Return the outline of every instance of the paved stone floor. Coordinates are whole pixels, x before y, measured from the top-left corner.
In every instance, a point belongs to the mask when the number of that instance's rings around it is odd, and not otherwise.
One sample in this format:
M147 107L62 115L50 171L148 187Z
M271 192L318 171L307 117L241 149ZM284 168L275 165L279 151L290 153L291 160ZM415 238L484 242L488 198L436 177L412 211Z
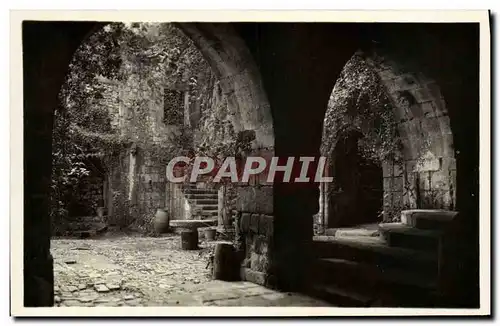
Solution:
M297 294L277 292L249 282L226 282L210 279L209 271L207 267L208 257L213 244L202 242L200 250L192 251L180 250L180 238L177 234L158 238L150 237L120 236L81 240L71 239L52 239L52 253L54 257L55 289L56 306L328 306L328 304L309 297Z

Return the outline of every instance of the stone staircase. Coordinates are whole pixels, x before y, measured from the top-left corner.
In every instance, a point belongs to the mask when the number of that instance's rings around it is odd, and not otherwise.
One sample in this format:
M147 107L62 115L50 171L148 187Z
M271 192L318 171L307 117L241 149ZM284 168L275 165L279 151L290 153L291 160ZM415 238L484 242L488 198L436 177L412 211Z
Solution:
M190 205L193 219L198 219L202 220L209 219L217 219L218 213L218 191L213 189L208 189L197 186L197 184L193 183L189 183L182 186L182 190L186 198Z
M330 302L338 306L351 307L434 307L445 306L445 299L440 288L440 282L445 275L440 275L443 253L441 249L446 238L446 232L457 212L438 210L410 210L402 211L402 223L379 223L377 232L366 230L348 232L344 231L333 235L317 236L313 237L313 268L311 269L309 294Z

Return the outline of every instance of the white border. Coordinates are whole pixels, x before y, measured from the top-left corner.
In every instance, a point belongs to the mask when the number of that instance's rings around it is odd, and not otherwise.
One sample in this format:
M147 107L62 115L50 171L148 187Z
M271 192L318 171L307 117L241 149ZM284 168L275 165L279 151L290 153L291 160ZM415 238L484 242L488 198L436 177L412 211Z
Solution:
M11 292L11 314L15 316L185 316L378 316L390 316L487 315L491 314L490 287L490 165L490 38L488 11L468 11L462 10L446 11L432 10L405 11L401 10L383 11L316 11L312 10L302 11L297 10L279 11L167 11L106 11L100 10L70 11L62 10L54 11L45 10L41 11L11 11L10 69L11 95L11 200L11 289L16 289ZM22 172L23 160L23 136L22 131L23 121L21 24L22 20L79 20L102 21L203 21L207 22L264 21L284 22L288 21L317 22L480 22L480 80L480 194L480 267L481 309L417 309L395 308L354 308L268 307L264 308L252 307L108 307L78 308L74 307L32 308L23 307L22 293L23 201L23 176Z

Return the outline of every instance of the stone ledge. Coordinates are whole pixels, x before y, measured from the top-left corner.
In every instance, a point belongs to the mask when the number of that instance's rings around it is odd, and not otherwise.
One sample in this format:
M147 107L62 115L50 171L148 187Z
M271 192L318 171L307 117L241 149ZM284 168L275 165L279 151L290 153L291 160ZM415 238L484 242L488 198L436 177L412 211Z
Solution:
M435 209L415 209L411 210L405 210L401 212L401 218L402 224L412 227L426 229L439 229L446 228L451 222L457 218L458 212L454 211Z
M203 227L209 227L214 226L218 223L216 219L208 219L206 220L170 220L169 222L169 226L173 228L195 229Z

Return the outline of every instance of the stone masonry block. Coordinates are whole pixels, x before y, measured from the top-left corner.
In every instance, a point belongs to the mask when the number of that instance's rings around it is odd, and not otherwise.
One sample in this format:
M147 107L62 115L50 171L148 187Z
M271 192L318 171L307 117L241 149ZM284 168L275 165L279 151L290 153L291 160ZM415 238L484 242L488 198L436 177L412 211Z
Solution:
M260 254L262 253L262 248L264 244L265 239L261 236L255 236L253 240L253 248L252 248L255 253Z
M401 192L403 191L403 177L394 177L393 180L392 187L392 191L396 191Z
M391 177L392 175L393 169L392 171L393 166L392 162L388 162L384 161L382 163L383 176L384 178Z
M418 83L414 76L410 74L406 74L396 77L395 80L396 86L398 90L411 90L417 88L419 84Z
M383 189L386 191L392 191L393 182L393 178L391 177L385 177L387 178L383 178Z
M397 164L395 164L393 168L393 172L395 177L399 177L403 175L403 169L401 165Z
M250 255L250 268L253 270L259 270L258 266L260 262L259 256L260 256L259 254L255 252L251 252Z
M416 103L416 104L411 105L409 109L413 118L421 118L424 116L424 112L422 107L420 104Z
M421 106L424 116L428 118L436 117L435 107L434 106L433 101L429 101L421 103Z
M266 214L272 214L273 210L273 196L272 187L255 187L250 186L246 187L239 187L237 190L237 201L236 205L237 209L243 212L248 212Z
M258 234L259 230L259 225L260 215L258 214L251 214L250 218L250 222L249 229L250 231L256 234Z
M422 103L430 101L433 99L433 96L431 92L425 87L423 88L419 88L412 91L412 95L416 98L415 99L418 103Z
M412 174L415 170L416 164L417 166L417 161L415 160L409 160L405 162L405 166L406 172L407 175Z
M273 229L274 224L274 220L273 216L265 215L260 215L259 230L259 234L264 235L268 237L272 237L273 236L274 228Z
M241 215L240 226L240 230L242 233L246 233L249 231L251 215L250 213L242 213Z
M384 192L383 201L383 206L386 207L392 207L392 192Z
M432 189L439 190L447 190L449 186L449 174L450 173L446 172L436 171L438 172L430 172L430 181Z
M403 193L401 192L395 192L392 194L393 200L392 204L394 208L399 208L403 206Z

